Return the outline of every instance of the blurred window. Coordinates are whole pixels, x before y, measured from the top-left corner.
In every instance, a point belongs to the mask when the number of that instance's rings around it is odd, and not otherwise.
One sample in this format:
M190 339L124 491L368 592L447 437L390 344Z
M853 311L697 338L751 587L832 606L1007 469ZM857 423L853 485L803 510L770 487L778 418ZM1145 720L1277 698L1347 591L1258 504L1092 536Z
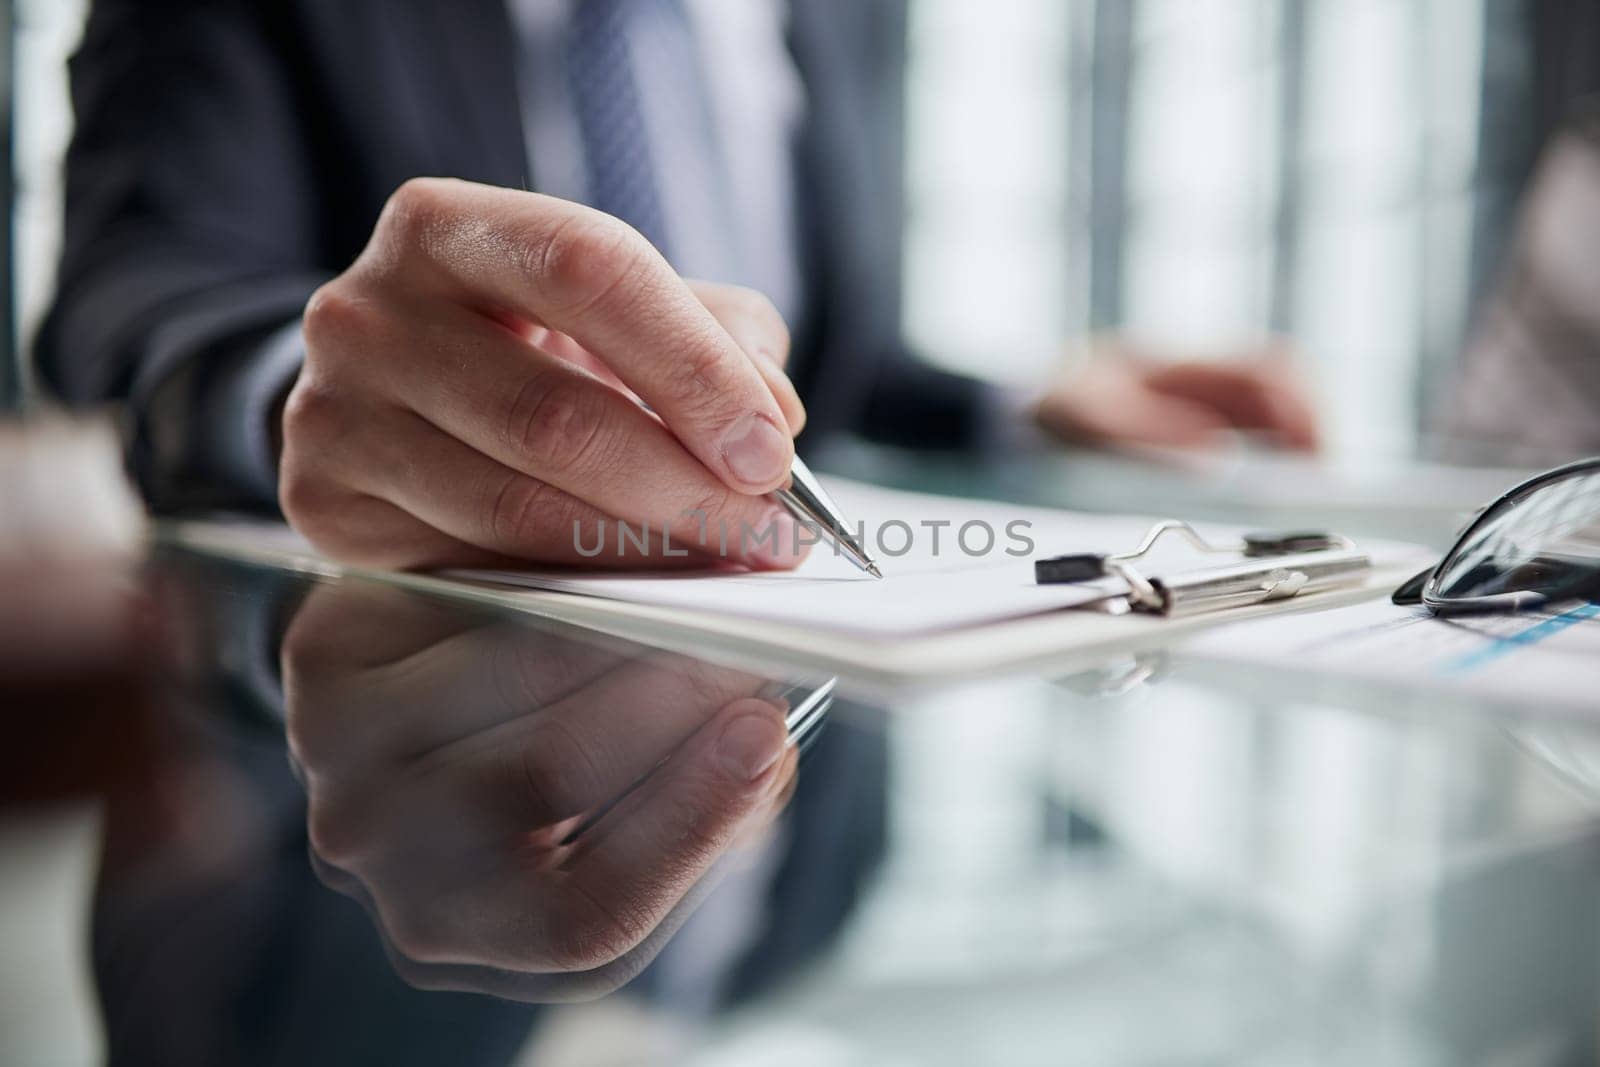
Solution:
M66 59L80 36L87 5L86 0L12 0L15 91L13 158L15 191L12 209L14 278L11 295L15 301L14 352L24 352L48 306L53 290L60 239L61 189L60 164L72 126L66 79ZM24 394L29 388L27 360L17 361Z
M913 0L908 92L906 317L909 335L939 363L1004 380L1032 380L1056 363L1061 338L1093 329L1120 328L1140 338L1204 353L1250 343L1275 330L1297 338L1319 391L1335 458L1358 461L1414 452L1423 404L1456 357L1466 316L1482 77L1483 0L1024 0Z
M1115 326L1155 341L1213 350L1278 329L1299 339L1323 399L1336 458L1378 458L1414 450L1422 403L1455 360L1467 308L1482 72L1484 0L913 0L908 75L906 324L912 339L938 362L1007 381L1034 381L1056 364L1063 337ZM84 0L16 0L16 288L18 332L27 339L48 301L58 248L59 158L70 128L63 63L81 27Z

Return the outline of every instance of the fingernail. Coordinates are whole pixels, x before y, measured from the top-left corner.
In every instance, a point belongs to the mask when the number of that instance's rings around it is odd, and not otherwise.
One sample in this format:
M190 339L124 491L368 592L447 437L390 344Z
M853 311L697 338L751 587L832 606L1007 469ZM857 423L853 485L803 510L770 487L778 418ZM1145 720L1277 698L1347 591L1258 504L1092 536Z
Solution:
M721 451L725 464L736 479L750 486L769 486L780 481L786 475L791 453L788 437L778 427L759 414L750 414L734 426L724 438Z
M752 782L758 779L781 758L787 738L784 728L763 714L748 713L739 716L725 726L717 742L716 752L719 762L729 775L741 781Z

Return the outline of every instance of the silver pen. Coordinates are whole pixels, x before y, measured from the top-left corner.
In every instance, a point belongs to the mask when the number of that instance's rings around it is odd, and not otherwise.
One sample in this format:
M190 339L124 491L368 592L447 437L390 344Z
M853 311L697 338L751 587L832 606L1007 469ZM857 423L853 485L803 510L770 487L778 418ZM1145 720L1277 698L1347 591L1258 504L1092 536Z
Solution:
M815 476L797 455L793 460L789 485L774 491L772 496L785 505L798 521L808 524L827 536L855 565L875 578L884 578L881 571L854 535L838 507L823 489Z

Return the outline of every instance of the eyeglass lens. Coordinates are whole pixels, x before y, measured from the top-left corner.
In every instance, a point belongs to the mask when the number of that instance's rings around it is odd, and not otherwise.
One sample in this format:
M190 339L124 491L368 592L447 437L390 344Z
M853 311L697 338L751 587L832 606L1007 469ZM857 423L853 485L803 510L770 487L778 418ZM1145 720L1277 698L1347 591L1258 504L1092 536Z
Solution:
M1467 600L1509 593L1536 593L1551 598L1585 596L1600 591L1600 470L1586 469L1544 484L1521 497L1500 504L1439 567L1436 598L1452 600Z

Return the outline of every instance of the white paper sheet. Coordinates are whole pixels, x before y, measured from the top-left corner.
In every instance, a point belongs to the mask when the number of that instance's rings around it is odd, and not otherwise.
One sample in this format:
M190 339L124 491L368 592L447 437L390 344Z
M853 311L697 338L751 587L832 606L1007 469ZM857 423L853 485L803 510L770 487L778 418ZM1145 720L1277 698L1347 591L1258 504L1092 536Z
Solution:
M1524 710L1570 709L1600 714L1600 605L1572 603L1518 615L1480 615L1437 618L1421 608L1396 606L1385 599L1316 613L1232 625L1200 635L1185 651L1202 657L1275 666L1288 670L1359 678L1444 694L1460 694L1475 701Z
M1146 643L1166 643L1227 621L1348 603L1385 594L1422 564L1428 553L1408 546L1362 541L1376 566L1361 586L1184 619L1060 610L1091 594L1071 587L1034 585L1030 561L997 554L981 560L943 551L962 522L982 519L1002 532L1007 521L1025 520L1040 555L1085 551L1120 551L1135 544L1150 526L1150 518L1083 514L895 492L829 478L828 487L853 519L947 520L936 557L929 538L919 538L920 551L881 559L888 577L874 582L822 547L797 573L653 578L622 574L464 572L467 582L443 575L356 571L365 577L441 595L462 597L602 631L676 651L764 670L771 658L847 674L856 693L893 691L1043 662L1062 670L1070 660ZM226 557L332 576L350 571L322 557L284 524L260 520L220 519L159 524L160 539ZM1195 566L1193 551L1176 542L1154 559L1152 569Z
M881 637L927 633L1037 614L1103 599L1105 586L1037 585L1031 556L1007 556L1008 528L1025 530L1039 555L1126 550L1136 546L1153 520L1143 517L1091 515L898 492L833 478L828 489L851 520L867 524L869 548L875 548L873 531L884 529L888 546L898 549L904 537L883 525L895 520L913 529L910 551L897 557L876 553L885 576L881 581L865 575L821 544L795 572L637 575L534 571L455 571L455 577L793 624L821 630ZM1204 556L1180 542L1163 547L1147 564L1153 574L1165 568L1219 565L1238 559L1232 555ZM993 551L977 558L961 551L957 532L968 522L984 522L997 534ZM975 528L968 544L978 549L988 538ZM946 522L939 530L936 552L929 523Z

